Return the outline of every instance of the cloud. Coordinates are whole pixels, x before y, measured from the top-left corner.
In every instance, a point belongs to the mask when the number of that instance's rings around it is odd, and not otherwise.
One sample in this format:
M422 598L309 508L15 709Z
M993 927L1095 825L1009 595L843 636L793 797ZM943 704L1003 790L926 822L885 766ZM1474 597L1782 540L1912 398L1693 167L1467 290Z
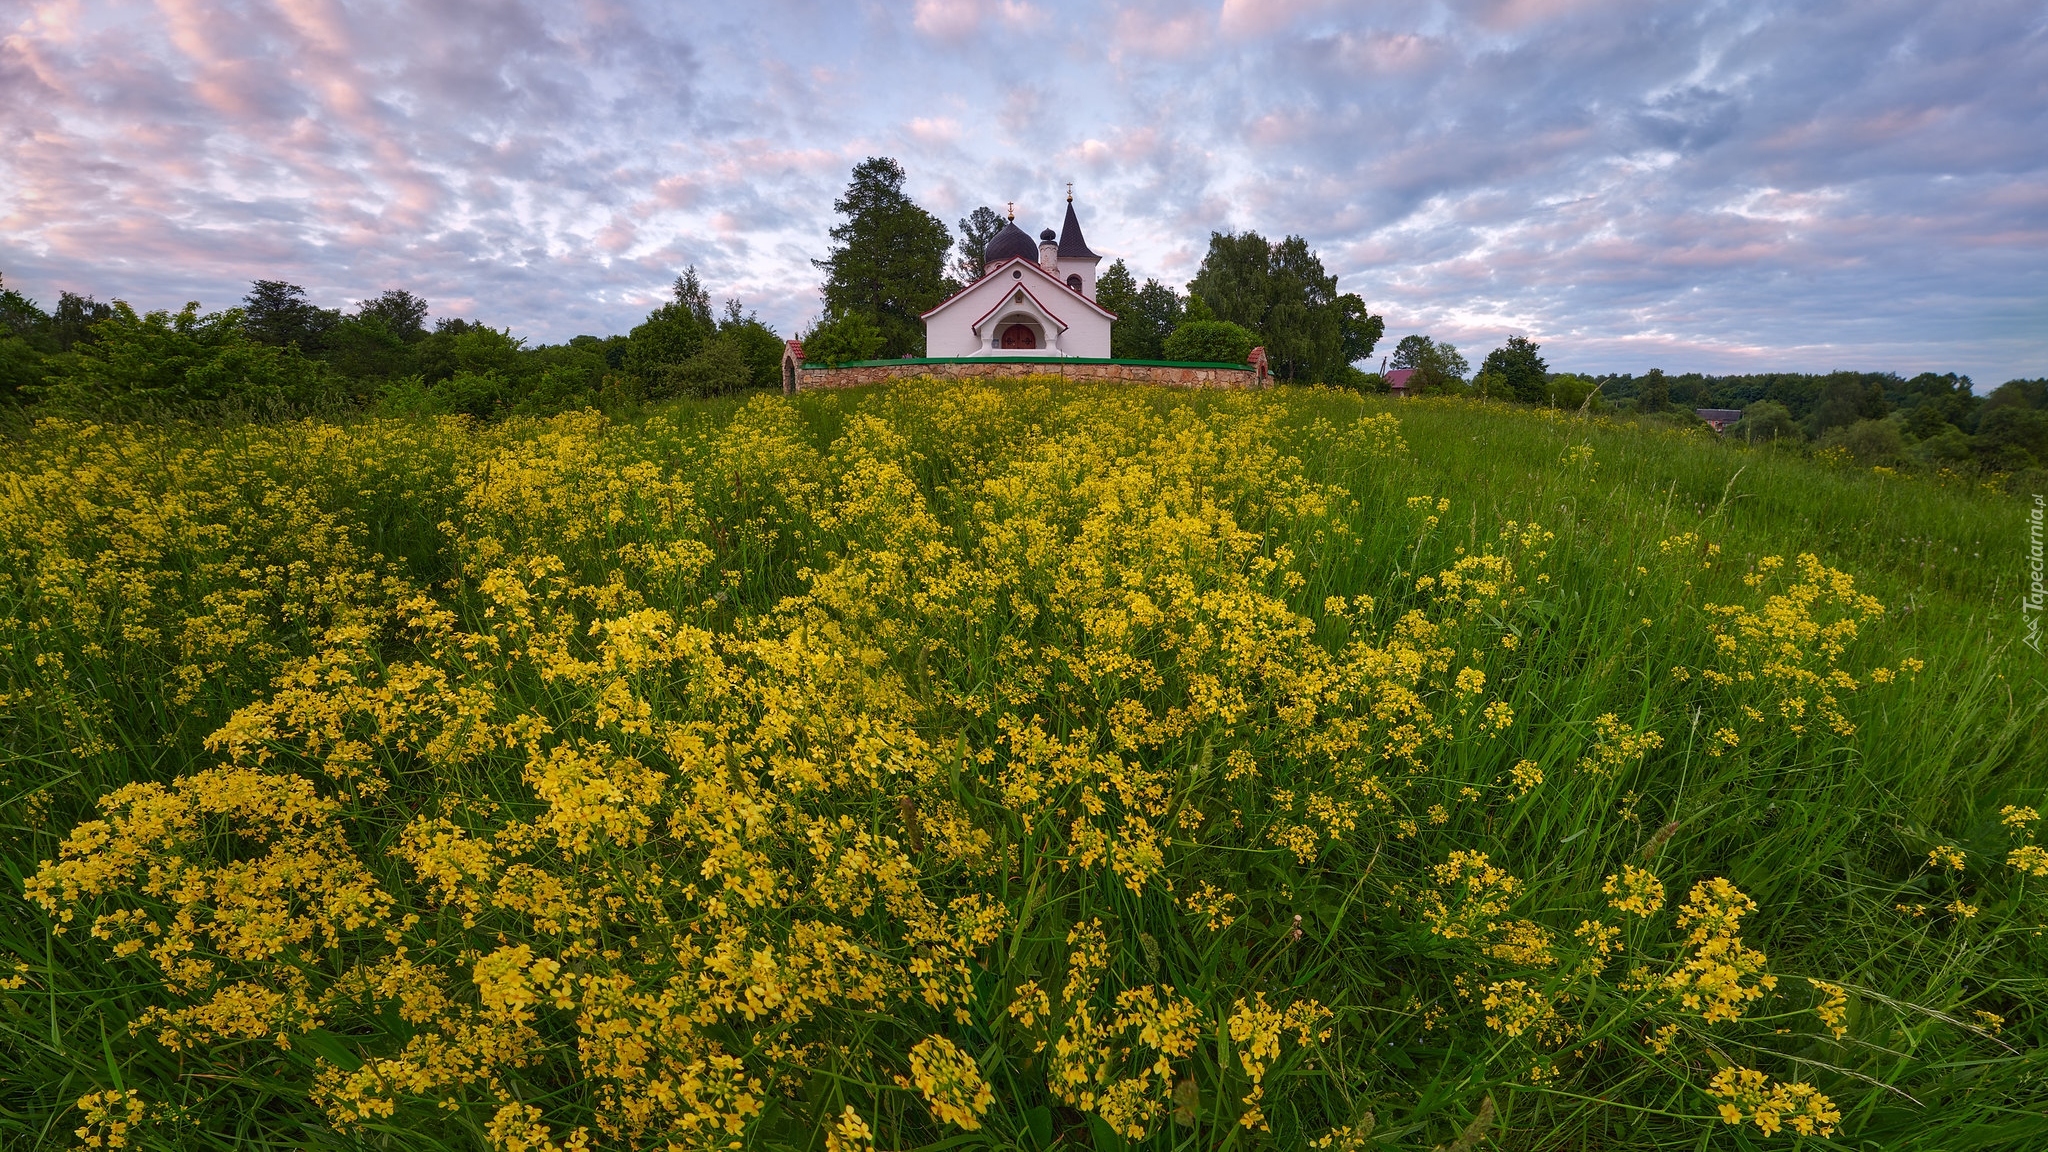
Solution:
M1983 381L2048 373L2048 95L2048 16L2022 0L1939 7L1899 0L1642 5L1610 0L1456 0L1424 7L1371 0L920 1L911 7L768 0L745 6L622 0L479 0L427 6L380 0L28 0L0 21L0 274L45 301L66 289L158 306L231 304L254 278L289 278L331 305L405 285L435 305L544 339L629 329L685 263L786 331L816 314L816 269L849 168L868 154L902 159L912 193L947 220L1016 197L1022 226L1055 224L1070 179L1093 246L1171 284L1193 275L1212 229L1300 235L1401 334L1424 330L1482 352L1513 332L1535 335L1556 367L1588 370L1874 367L1968 371Z
M1029 27L1041 21L1045 14L1024 0L917 0L913 15L913 26L921 33L946 41L960 41L980 31L985 21L993 20L1016 28Z

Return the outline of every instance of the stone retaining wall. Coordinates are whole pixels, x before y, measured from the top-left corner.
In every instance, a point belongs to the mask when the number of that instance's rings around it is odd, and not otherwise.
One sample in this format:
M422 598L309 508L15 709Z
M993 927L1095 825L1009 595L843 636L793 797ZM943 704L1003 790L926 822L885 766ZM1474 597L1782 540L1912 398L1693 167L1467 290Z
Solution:
M1069 381L1138 383L1203 388L1249 389L1260 385L1259 374L1251 364L1243 368L1122 363L1079 362L1045 359L1024 361L974 360L939 362L906 361L900 364L863 364L834 368L808 365L794 371L794 387L804 390L853 387L904 378L924 376L946 379L1041 376L1055 376Z

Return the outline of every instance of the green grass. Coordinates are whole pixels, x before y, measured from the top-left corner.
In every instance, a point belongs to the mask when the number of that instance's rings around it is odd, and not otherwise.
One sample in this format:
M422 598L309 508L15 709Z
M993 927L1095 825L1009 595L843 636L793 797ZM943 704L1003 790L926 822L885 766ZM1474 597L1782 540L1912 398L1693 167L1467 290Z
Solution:
M1110 929L1110 988L1169 983L1194 1000L1212 1027L1174 1072L1199 1086L1194 1123L1158 1122L1146 1148L1293 1147L1371 1112L1374 1147L1606 1148L1749 1148L1796 1142L1715 1119L1706 1080L1731 1062L1818 1086L1844 1114L1830 1147L1955 1149L2048 1147L2043 883L2009 869L2001 806L2048 802L2048 662L2023 645L2024 508L2008 496L1715 443L1709 438L1451 400L1392 402L1289 389L1253 395L1056 386L902 385L840 393L676 404L632 425L576 418L479 430L404 421L275 429L38 429L0 467L0 883L0 973L18 963L22 986L0 994L0 1148L69 1148L82 1093L130 1087L177 1114L130 1137L150 1148L476 1148L504 1093L541 1105L559 1131L595 1117L567 1015L542 1022L543 1062L509 1083L338 1135L306 1095L317 1065L388 1052L412 1031L390 1010L334 1018L288 1047L248 1037L172 1052L132 1025L172 1000L148 965L54 922L20 893L100 797L130 782L166 782L224 762L206 739L347 621L372 622L366 677L417 659L489 688L499 721L529 713L677 772L656 746L591 720L591 698L523 663L461 662L398 618L404 596L423 591L471 633L495 627L479 578L497 555L560 559L586 659L594 622L645 605L733 644L731 666L766 683L776 674L741 644L826 635L856 670L789 680L817 727L789 747L835 747L825 721L860 715L935 749L912 809L962 812L1010 856L988 873L915 848L935 901L981 891L1008 909L1009 927L972 965L977 1005L966 1025L912 1002L887 1011L822 1010L788 1034L847 1045L772 1098L746 1139L759 1148L823 1148L822 1123L854 1103L892 1147L1122 1147L1125 1141L1048 1093L1045 1062L1003 1010L1024 978L1059 988L1070 928L1100 917ZM1198 655L1179 624L1134 630L1122 651L1154 673L1082 676L1058 664L1140 588L1164 605L1229 593L1285 605L1328 653L1354 635L1388 638L1406 610L1442 611L1416 581L1498 547L1507 521L1555 534L1518 558L1525 594L1445 623L1515 723L1492 735L1440 685L1424 691L1453 733L1427 743L1415 771L1383 762L1393 802L1303 861L1262 833L1288 817L1275 790L1339 792L1298 747L1359 701L1326 700L1312 725L1288 720L1274 670L1245 680L1249 718L1226 722L1189 703L1220 657ZM1418 909L1433 867L1455 850L1483 851L1525 885L1511 910L1558 935L1607 912L1600 881L1627 862L1654 867L1670 898L1659 918L1628 927L1631 955L1661 971L1683 957L1671 915L1695 881L1724 876L1757 902L1741 933L1780 982L1741 1022L1696 1028L1668 1055L1643 1043L1662 1008L1614 971L1589 984L1501 961L1427 931ZM1697 678L1716 663L1707 604L1763 603L1743 579L1763 557L1806 553L1847 574L1888 609L1847 647L1849 738L1758 723L1728 755L1707 754L1740 702ZM1004 714L1114 753L1117 704L1193 715L1188 727L1121 750L1206 816L1172 836L1160 879L1136 892L1108 869L1079 866L1063 825L1003 805ZM509 816L544 813L514 754L498 749L445 768L395 738L374 751L391 792L343 805L355 854L424 924L414 952L446 965L473 1003L449 910L389 853L414 815L498 803ZM1246 1084L1216 1023L1252 993L1322 1002L1335 1014L1320 1048L1286 1045L1266 1088L1270 1134L1236 1124ZM892 1080L917 1037L945 1032L976 1058L996 1100L979 1131L943 1126ZM1501 1034L1457 982L1511 977L1544 984L1575 1033L1556 1045ZM658 831L648 845L546 857L548 868L695 872L694 847ZM1664 741L1607 776L1578 769L1607 713ZM680 670L633 682L659 722L707 716L702 686ZM893 789L852 790L816 809L906 840ZM1238 925L1212 933L1175 904L1202 878L1224 881L1242 900ZM673 571L620 559L623 547L696 540L705 562ZM550 460L544 499L515 510L477 496ZM303 740L285 734L268 766L341 791ZM1819 1028L1807 976L1849 989L1848 1035ZM301 961L318 979L383 946L375 935ZM848 916L876 955L909 956L895 928ZM1238 744L1257 753L1261 777L1226 784L1216 766ZM1543 785L1519 800L1502 781L1522 759L1544 767ZM1242 555L1174 517L1247 531ZM1389 450L1359 419L1394 414L1405 446ZM179 850L224 859L250 848L222 835ZM1364 594L1376 607L1347 623L1324 601ZM733 1023L718 1042L758 1059L758 1036ZM1961 875L1928 867L1940 844L1968 852ZM810 911L795 899L758 922L770 934ZM1925 670L1881 686L1867 672L1911 659ZM1449 502L1432 527L1410 498ZM464 940L487 950L504 917ZM614 571L629 600L600 602ZM1214 461L1177 480L1191 450Z

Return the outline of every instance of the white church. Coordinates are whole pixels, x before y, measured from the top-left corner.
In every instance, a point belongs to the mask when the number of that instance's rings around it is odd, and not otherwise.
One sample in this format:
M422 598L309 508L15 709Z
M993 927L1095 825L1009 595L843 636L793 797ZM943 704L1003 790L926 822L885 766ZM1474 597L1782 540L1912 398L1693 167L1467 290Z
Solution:
M983 277L922 315L927 335L927 358L1048 356L1108 359L1111 354L1111 327L1117 316L1095 303L1098 256L1087 248L1069 193L1061 233L1045 229L1035 244L1015 222L1013 209L1008 224L987 244Z

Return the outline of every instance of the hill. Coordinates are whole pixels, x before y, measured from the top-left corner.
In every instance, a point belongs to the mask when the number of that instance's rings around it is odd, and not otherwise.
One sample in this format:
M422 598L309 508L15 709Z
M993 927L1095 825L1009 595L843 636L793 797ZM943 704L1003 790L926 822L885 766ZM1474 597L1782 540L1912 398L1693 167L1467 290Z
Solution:
M587 413L482 425L451 417L215 429L43 423L0 464L0 800L12 897L0 909L0 1143L13 1147L302 1148L869 1147L1746 1147L1799 1140L1885 1148L2033 1147L2048 1137L2039 1075L2048 669L2024 643L2025 514L2009 497L1658 430L1455 400L1385 401L1342 392L1194 393L1017 382L679 402L627 423Z

